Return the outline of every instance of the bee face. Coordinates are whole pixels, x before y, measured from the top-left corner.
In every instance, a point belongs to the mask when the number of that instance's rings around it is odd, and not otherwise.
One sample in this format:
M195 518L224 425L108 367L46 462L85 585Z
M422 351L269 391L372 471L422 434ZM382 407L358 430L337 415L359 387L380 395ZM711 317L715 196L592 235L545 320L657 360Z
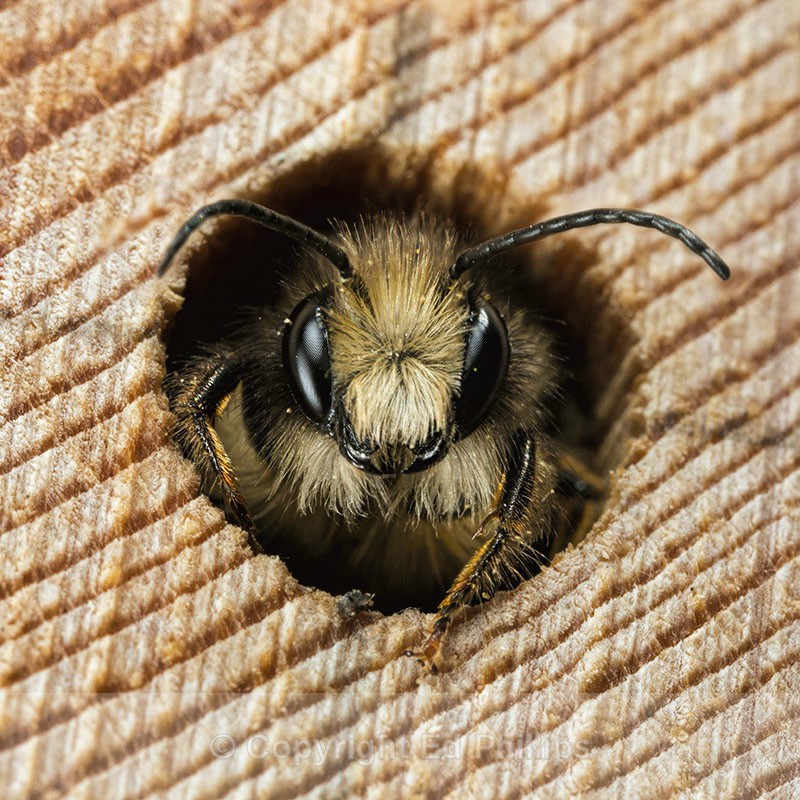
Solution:
M499 312L491 274L479 285L464 274L495 255L565 230L599 224L627 223L652 228L678 239L725 279L730 271L716 253L684 226L649 212L601 208L554 218L501 236L464 250L450 230L426 218L379 217L330 239L289 218L246 200L226 200L201 209L178 231L159 268L162 275L191 232L212 215L241 215L311 247L319 258L301 264L284 308L264 311L250 327L194 358L165 382L176 418L174 437L211 483L217 482L231 515L251 532L286 534L291 544L322 557L329 571L362 564L371 590L406 589L409 584L449 585L420 654L430 663L455 612L465 604L491 596L501 580L520 575L533 543L552 534L565 488L586 498L602 492L569 469L548 429L547 401L556 393L557 375L551 341L540 325L509 297ZM238 422L225 432L229 412Z
M504 320L490 303L447 275L455 256L455 239L432 226L415 228L378 219L346 237L348 254L354 275L351 280L334 283L301 299L290 317L284 335L283 360L288 382L295 400L309 420L336 439L342 456L353 466L368 473L387 476L421 472L445 458L453 442L469 434L488 415L503 383L509 363L509 344Z

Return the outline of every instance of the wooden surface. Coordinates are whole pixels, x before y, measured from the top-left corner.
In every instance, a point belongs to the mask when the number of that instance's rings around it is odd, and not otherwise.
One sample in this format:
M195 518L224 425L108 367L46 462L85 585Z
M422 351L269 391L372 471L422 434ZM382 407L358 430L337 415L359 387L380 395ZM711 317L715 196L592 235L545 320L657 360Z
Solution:
M10 0L0 11L0 358L0 781L3 797L542 797L800 797L800 441L800 151L800 9L796 0L636 2L553 0L461 4L406 2L81 0L57 12L42 0ZM152 277L169 235L194 206L231 194L257 195L301 167L347 148L365 151L395 182L416 182L445 206L472 207L485 225L501 228L528 208L555 213L609 203L645 207L688 222L727 257L735 276L725 286L679 245L634 228L584 231L529 257L587 348L595 417L605 433L599 459L615 473L606 509L586 541L535 579L489 603L454 629L443 653L443 674L426 680L402 651L419 643L428 619L417 612L342 621L331 596L299 586L276 557L251 556L244 537L199 493L196 475L169 444L160 335L178 300ZM562 256L578 245L590 256L574 262Z

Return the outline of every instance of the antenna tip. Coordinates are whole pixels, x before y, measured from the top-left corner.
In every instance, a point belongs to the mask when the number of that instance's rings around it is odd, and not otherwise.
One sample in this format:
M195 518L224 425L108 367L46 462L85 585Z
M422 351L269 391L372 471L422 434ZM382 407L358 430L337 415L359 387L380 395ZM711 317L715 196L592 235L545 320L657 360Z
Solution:
M730 277L731 272L729 267L717 253L710 248L708 248L701 255L707 263L712 269L723 281L727 281Z
M161 278L168 273L177 252L183 242L182 240L178 242L177 247L174 239L171 245L170 245L159 263L156 273L157 277Z

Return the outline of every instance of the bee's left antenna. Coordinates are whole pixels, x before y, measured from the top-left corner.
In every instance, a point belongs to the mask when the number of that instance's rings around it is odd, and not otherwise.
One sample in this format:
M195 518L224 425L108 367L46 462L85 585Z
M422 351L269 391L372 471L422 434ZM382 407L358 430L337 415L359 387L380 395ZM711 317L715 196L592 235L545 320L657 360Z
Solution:
M692 231L674 220L649 212L629 209L611 208L597 208L557 217L507 233L479 244L463 252L450 269L451 278L455 280L465 271L481 261L528 243L577 228L603 224L616 224L625 223L653 229L678 240L694 253L702 258L722 280L727 280L730 275L730 269L720 256Z
M158 268L157 276L162 277L168 270L175 256L191 234L209 218L224 215L240 216L258 223L271 230L285 235L303 245L309 246L333 264L345 279L351 277L352 272L349 260L345 252L330 239L299 222L253 202L241 199L226 199L204 206L194 213L181 227L171 242Z

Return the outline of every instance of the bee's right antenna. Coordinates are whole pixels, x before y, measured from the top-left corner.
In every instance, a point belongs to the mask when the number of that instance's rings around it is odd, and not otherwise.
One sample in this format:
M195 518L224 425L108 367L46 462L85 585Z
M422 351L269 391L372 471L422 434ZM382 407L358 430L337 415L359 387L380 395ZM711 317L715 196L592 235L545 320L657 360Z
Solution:
M497 254L503 253L525 244L573 229L601 224L613 224L626 223L655 229L682 242L687 248L701 257L723 281L730 277L730 269L717 253L688 228L675 221L653 213L636 210L613 208L598 208L561 216L507 233L474 246L461 254L450 269L450 276L454 280L477 263Z
M170 244L159 266L157 274L160 278L167 272L175 256L191 234L208 219L215 216L228 215L241 216L258 223L269 229L283 234L302 244L312 248L332 263L339 271L344 279L351 277L352 271L347 255L335 242L301 223L253 202L241 199L226 199L204 206L194 213L181 227Z

